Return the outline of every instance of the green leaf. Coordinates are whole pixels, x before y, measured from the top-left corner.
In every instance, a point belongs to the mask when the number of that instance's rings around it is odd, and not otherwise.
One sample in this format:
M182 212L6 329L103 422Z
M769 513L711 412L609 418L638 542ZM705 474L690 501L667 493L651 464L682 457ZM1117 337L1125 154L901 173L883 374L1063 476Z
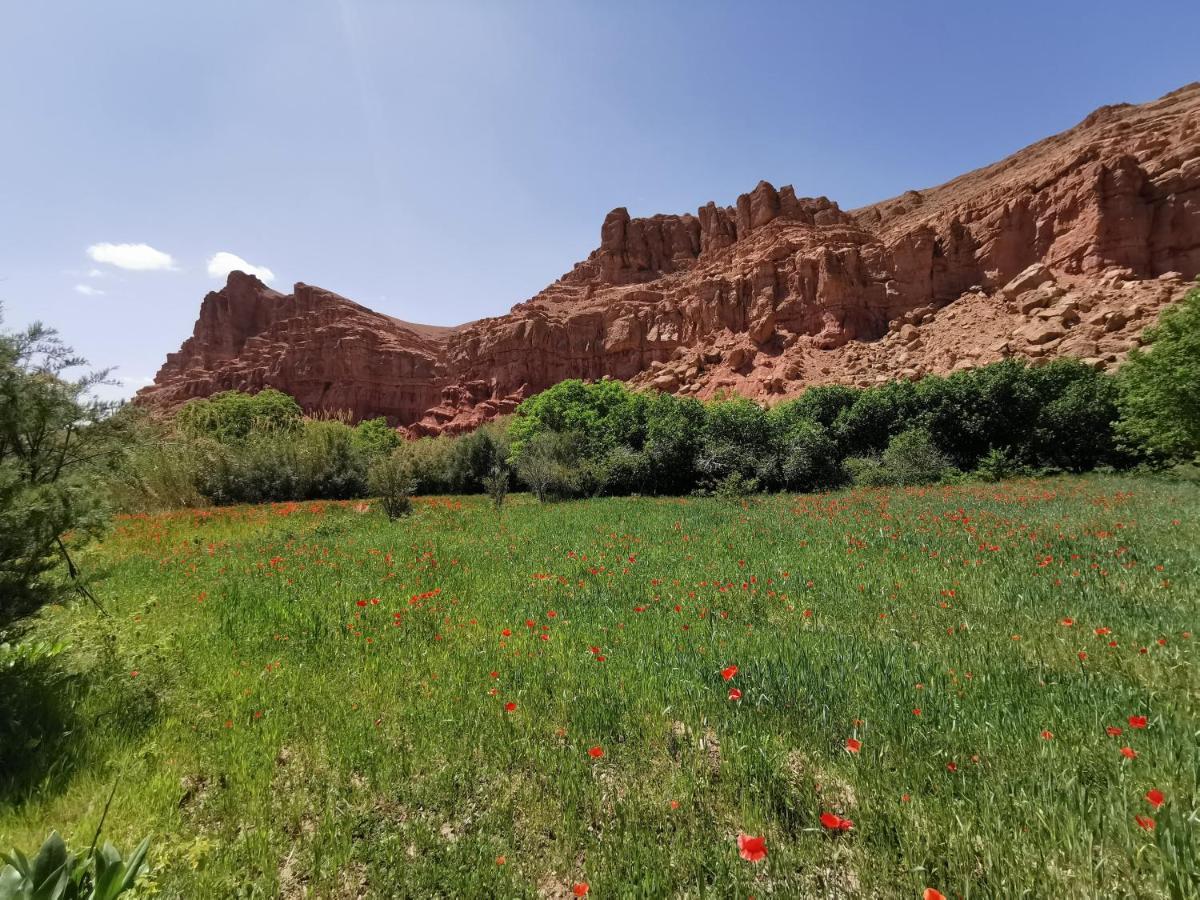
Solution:
M22 900L24 894L23 887L25 881L21 873L11 865L6 865L0 872L0 900Z

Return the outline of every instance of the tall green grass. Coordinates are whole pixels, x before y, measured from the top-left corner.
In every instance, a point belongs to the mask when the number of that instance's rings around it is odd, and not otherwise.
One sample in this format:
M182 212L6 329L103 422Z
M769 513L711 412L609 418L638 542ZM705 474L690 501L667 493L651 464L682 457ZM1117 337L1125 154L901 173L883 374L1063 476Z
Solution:
M76 674L66 738L0 793L0 845L34 846L55 826L73 843L89 838L114 781L119 785L105 830L118 845L154 832L147 897L559 896L586 882L593 896L919 896L926 886L961 897L1194 896L1197 892L1198 710L1196 629L1200 592L1200 488L1124 478L1093 477L748 499L613 499L544 505L516 496L498 513L485 498L419 499L415 515L395 523L352 502L287 504L126 517L85 563L109 573L101 595L111 619L83 606L48 609L38 630L72 645L59 659ZM765 835L769 856L758 864L738 858L737 834ZM852 819L853 829L834 833L820 825L822 811ZM1167 798L1157 810L1144 797L1153 787Z

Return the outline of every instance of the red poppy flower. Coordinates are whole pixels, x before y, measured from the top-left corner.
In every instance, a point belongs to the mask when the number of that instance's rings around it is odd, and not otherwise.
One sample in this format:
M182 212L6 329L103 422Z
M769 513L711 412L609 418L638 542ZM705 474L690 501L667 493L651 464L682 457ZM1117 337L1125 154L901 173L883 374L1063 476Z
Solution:
M1123 729L1117 726L1110 726L1112 725L1106 727L1105 731L1108 736L1118 736L1123 733Z
M958 767L955 762L952 761L947 763L946 767L948 771L952 772L956 772Z
M1044 730L1039 734L1043 740L1051 740L1054 736L1052 732L1048 730Z
M502 855L496 857L496 864L501 866L506 864L506 857Z
M945 895L933 888L927 888L923 891L922 900L946 900Z
M355 602L358 607L363 607L367 606L367 601L365 600L359 600Z
M1140 716L1132 715L1128 717L1128 722L1131 727L1135 729L1145 729L1147 726L1147 716Z
M1162 805L1165 799L1164 795L1159 789L1150 789L1145 796L1146 800L1156 809Z
M734 664L723 669L721 673L722 677L725 681L728 681L735 677L738 672L738 667Z
M827 829L833 831L850 831L853 827L853 822L850 820L829 812L825 812L820 815L820 823Z
M492 670L494 671L489 672L489 676L494 679L499 677L499 675L498 671Z
M1129 759L1133 759L1137 757L1137 753L1131 748L1127 746L1121 748L1121 753L1125 758Z
M589 890L589 884L581 882L573 884L573 894L577 897L582 897L588 894Z
M139 674L139 670L132 670L130 673L130 677L136 678Z
M851 753L859 754L861 747L861 742L854 738L848 738L845 743L845 748Z
M730 701L739 701L742 697L742 691L735 687L730 688L728 696Z
M1061 620L1061 624L1064 626L1069 627L1074 624L1074 620L1070 617L1066 617Z
M737 839L739 855L744 859L751 862L759 862L767 856L767 850L764 836L750 836L743 834L739 834Z
M509 628L503 628L500 634L504 637L510 637L512 633Z
M517 703L510 701L505 704L505 710L508 712L514 712L517 708Z
M1135 823L1144 830L1149 831L1153 831L1156 826L1155 820L1149 816L1135 815Z
M914 708L911 713L915 716L921 716L922 712L920 708Z
M604 750L599 746L593 746L587 750L588 755L594 759L598 759L604 757Z

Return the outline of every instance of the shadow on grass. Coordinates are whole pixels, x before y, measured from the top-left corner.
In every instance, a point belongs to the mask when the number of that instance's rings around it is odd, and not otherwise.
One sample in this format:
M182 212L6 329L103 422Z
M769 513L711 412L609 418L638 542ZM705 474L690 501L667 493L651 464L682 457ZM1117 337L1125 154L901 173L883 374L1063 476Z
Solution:
M66 672L50 659L31 662L20 661L9 667L0 667L0 802L19 804L40 786L65 783L77 766L84 722L78 709L87 690L83 676Z

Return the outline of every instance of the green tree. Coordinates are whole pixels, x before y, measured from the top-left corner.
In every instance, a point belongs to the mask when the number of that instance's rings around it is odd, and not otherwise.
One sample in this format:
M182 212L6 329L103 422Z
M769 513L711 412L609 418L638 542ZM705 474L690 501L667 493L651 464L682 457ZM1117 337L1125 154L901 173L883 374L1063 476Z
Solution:
M1167 459L1190 460L1200 455L1200 291L1199 287L1189 292L1183 300L1162 313L1157 324L1144 333L1145 350L1134 350L1119 372L1120 408L1119 434L1127 445Z
M99 402L91 390L104 381L106 372L96 372L71 380L66 373L87 363L61 342L56 332L36 322L20 333L0 332L0 629L61 594L70 584L50 576L57 565L66 560L71 576L77 573L67 558L67 532L81 540L100 528L105 517L99 475L115 450L114 433L107 420L115 404Z

